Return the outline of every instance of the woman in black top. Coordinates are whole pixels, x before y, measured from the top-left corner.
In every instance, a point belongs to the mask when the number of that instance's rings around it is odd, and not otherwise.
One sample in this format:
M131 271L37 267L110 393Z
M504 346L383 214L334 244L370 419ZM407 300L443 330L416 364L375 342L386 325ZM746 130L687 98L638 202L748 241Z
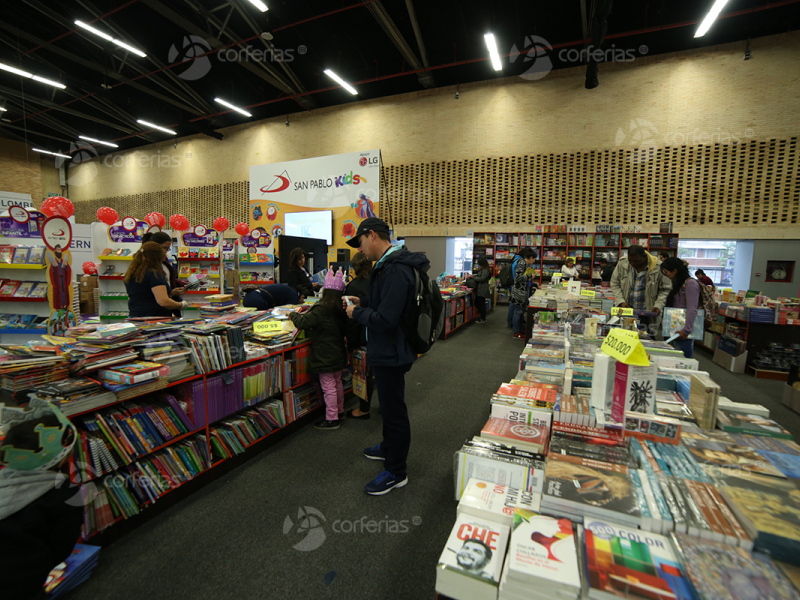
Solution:
M180 298L182 294L181 288L186 286L187 283L179 279L177 269L165 258L163 265L163 270L168 279L169 284L171 288L171 296L174 300ZM154 242L160 245L168 254L172 248L172 238L166 232L156 232L154 233L146 233L143 237L143 244L149 242Z
M319 289L320 285L311 282L308 274L304 268L305 262L305 252L300 248L295 248L291 253L289 259L289 268L287 284L298 292L302 296L309 297L314 295L314 291Z
M355 278L346 285L345 296L356 296L360 298L369 296L369 283L372 270L372 263L361 252L357 252L352 259L351 264ZM353 319L348 319L346 332L348 351L353 352L360 348L365 354L367 342L366 328ZM371 367L367 366L365 375L366 379L366 399L360 399L360 407L346 412L349 417L357 419L370 419L371 398L374 387L374 376Z
M158 243L150 241L143 244L140 251L136 253L130 267L126 273L124 281L129 299L128 303L130 317L171 317L174 309L188 308L188 303L175 301L171 297L171 288L163 270L163 262L166 257L166 251Z

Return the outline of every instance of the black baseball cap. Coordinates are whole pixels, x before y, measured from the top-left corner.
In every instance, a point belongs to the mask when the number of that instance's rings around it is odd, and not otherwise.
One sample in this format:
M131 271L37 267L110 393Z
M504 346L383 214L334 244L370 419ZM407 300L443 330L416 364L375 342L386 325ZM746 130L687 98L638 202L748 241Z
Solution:
M370 217L361 222L354 236L346 242L351 248L358 249L359 245L359 237L372 231L378 233L383 232L387 234L392 233L386 222L376 217Z

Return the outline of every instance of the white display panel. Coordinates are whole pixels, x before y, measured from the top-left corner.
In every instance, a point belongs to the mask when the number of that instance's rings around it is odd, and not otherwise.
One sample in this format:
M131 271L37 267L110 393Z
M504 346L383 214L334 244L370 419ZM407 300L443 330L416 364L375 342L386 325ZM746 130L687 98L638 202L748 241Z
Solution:
M285 218L284 235L308 238L325 239L328 246L332 246L332 211L307 211L309 212L289 213L285 213Z

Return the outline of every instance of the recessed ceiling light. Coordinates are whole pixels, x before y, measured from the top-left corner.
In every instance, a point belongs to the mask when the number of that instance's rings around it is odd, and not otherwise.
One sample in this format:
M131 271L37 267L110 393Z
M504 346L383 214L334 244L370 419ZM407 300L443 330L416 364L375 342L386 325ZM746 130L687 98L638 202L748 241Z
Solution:
M224 100L219 98L213 99L218 103L244 115L248 117L252 117L253 115L243 109L236 106Z
M74 23L80 27L96 35L121 47L141 57L146 57L145 53L101 31L81 21L77 20Z
M358 93L353 86L349 84L340 77L330 69L325 69L324 72L326 75L338 83L353 95L357 95Z
M174 135L178 134L176 132L171 130L154 124L147 121L141 120L137 120L137 123L168 133Z
M92 142L101 144L116 148L120 147L116 144L99 140L97 139L81 135L78 136L78 138L86 140Z

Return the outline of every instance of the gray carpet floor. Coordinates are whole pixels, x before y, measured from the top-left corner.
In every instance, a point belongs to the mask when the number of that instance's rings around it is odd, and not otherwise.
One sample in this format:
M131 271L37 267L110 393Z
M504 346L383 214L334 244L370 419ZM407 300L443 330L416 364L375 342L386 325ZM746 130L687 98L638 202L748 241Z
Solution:
M381 463L365 459L361 450L381 440L381 420L376 410L371 421L347 421L339 431L318 431L308 426L103 550L92 578L67 596L69 600L104 598L126 599L187 597L215 599L421 599L434 597L435 566L455 518L453 454L463 441L478 432L488 416L488 400L500 383L514 376L523 342L513 339L505 324L505 310L490 315L487 325L472 324L446 341L439 341L427 355L418 360L406 378L406 396L413 427L408 486L381 497L369 497L362 486L381 471ZM779 405L783 383L758 381L747 375L734 375L713 364L705 353L696 351L702 366L734 401L764 403L784 426L800 434L800 416ZM310 531L298 531L298 511L304 510L317 525Z

